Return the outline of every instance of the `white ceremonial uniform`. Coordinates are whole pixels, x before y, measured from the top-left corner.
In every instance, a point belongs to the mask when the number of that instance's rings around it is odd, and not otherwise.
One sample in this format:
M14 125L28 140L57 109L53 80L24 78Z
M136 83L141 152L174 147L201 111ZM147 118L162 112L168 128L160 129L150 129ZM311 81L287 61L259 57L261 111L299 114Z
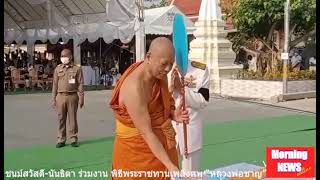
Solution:
M189 61L188 71L185 78L190 78L192 82L190 86L185 88L186 107L189 113L190 120L187 126L188 154L189 152L188 159L185 159L184 152L184 142L183 123L177 123L173 121L173 126L177 133L176 140L178 144L180 155L182 158L182 170L189 171L195 171L200 170L200 153L202 148L203 136L203 118L202 109L206 107L208 103L204 98L203 95L198 92L200 88L204 88L209 89L209 72L208 67L204 64L199 62L193 61ZM174 91L173 96L175 100L175 106L177 107L180 103L183 97ZM168 82L170 87L172 70L168 75L169 79Z

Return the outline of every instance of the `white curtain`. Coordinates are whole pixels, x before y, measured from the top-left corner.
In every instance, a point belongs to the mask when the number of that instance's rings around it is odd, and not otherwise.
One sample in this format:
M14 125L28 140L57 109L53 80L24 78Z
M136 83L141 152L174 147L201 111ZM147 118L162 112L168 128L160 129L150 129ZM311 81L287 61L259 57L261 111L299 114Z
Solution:
M107 0L106 6L106 10L107 18L110 22L109 24L113 25L113 26L117 27L118 31L118 36L120 40L124 43L129 43L133 37L135 33L135 32L138 28L139 24L136 14L138 13L138 8L135 3L135 0Z
M99 81L100 77L99 72L99 68L97 67L86 66L82 66L82 69L84 81L84 85L99 85Z

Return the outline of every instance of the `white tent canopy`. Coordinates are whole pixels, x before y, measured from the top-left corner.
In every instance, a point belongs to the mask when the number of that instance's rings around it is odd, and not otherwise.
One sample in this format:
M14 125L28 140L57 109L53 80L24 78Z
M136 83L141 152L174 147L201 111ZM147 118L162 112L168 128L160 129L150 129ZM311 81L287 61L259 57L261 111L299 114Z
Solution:
M48 40L52 43L57 43L60 37L64 41L71 39L76 39L77 43L80 43L87 39L91 42L95 41L101 36L107 44L118 38L124 43L130 42L134 35L137 28L137 20L133 19L124 25L118 25L114 23L110 23L106 11L106 0L4 0L4 41L8 44L15 41L19 44L25 41L33 43L37 40L44 41ZM183 13L174 6L166 7L145 10L145 33L150 34L167 35L172 33L172 27L173 17L175 13ZM185 20L189 34L194 30L194 25L187 17ZM125 2L132 4L133 0L122 0L121 3ZM137 9L130 9L131 14L135 14Z
M192 21L183 14L176 6L173 5L159 8L149 9L145 10L145 33L148 34L166 35L170 35L172 32L173 23L174 15L179 13L183 15L187 29L188 34L192 34L192 33L195 29L195 27Z
M25 41L33 43L37 40L44 41L48 40L52 43L56 43L61 38L65 41L72 39L77 39L77 42L81 42L88 38L88 40L92 42L101 37L108 43L115 39L119 39L123 42L128 42L133 38L134 33L132 29L125 29L125 26L116 26L108 22L106 11L106 0L4 0L4 42L9 43L15 41L19 44ZM122 0L125 1L132 1L130 0ZM129 10L134 11L134 8Z

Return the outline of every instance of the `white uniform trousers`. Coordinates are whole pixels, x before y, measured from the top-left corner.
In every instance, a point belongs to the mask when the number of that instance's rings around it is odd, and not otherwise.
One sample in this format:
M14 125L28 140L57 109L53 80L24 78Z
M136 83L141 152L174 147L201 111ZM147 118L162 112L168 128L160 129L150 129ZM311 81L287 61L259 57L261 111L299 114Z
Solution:
M180 159L182 159L181 166L182 167L181 170L188 171L200 171L200 161L201 149L198 150L190 153L189 153L187 158L186 160L185 156L180 154Z

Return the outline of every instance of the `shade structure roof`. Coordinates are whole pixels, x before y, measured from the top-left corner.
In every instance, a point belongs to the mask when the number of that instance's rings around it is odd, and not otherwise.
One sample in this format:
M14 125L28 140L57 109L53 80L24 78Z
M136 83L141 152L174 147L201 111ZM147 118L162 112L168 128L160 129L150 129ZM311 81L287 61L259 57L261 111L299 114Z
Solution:
M101 36L107 44L115 39L119 39L125 43L131 41L135 33L137 20L133 20L121 25L116 25L109 20L108 15L106 11L107 1L117 1L115 0L4 0L4 42L9 43L15 41L21 44L23 41L32 42L39 40L44 42L48 40L52 43L56 43L61 37L64 42L70 39L78 39L77 41L81 42L87 39L91 42L95 41ZM145 11L145 30L146 34L171 34L172 30L172 16L176 13L182 13L179 9L174 6L151 9ZM186 19L186 23L191 33L193 28L193 24L190 20ZM128 8L123 11L131 11L131 14L135 14L136 9ZM122 2L134 3L134 0L122 0Z
M151 34L168 35L172 33L172 27L173 23L174 15L179 13L183 15L188 34L192 34L195 29L194 23L181 12L176 6L172 5L171 6L161 7L162 8L147 9L145 12L146 17L145 20L145 30L146 34Z

